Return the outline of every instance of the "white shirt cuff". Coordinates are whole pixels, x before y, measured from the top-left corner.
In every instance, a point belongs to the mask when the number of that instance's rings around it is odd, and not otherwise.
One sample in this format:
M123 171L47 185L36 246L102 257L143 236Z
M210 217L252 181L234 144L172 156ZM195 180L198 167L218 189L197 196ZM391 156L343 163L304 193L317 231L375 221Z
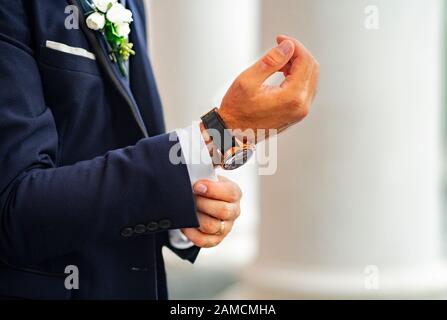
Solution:
M200 122L194 122L193 125L184 129L176 130L177 136L178 136L182 152L184 158L186 163L189 176L192 185L198 181L203 179L215 181L218 181L212 160L200 130ZM169 233L169 237L172 247L179 249L189 249L195 245L179 230L171 230Z

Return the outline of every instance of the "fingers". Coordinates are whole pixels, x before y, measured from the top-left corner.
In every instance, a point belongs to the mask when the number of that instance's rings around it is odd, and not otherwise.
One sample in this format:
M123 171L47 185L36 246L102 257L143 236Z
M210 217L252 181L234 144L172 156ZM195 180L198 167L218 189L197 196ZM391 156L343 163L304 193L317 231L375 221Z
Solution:
M211 248L216 246L220 244L224 237L220 236L203 234L200 230L196 229L182 229L182 231L187 238L195 245L201 248Z
M283 88L289 88L292 90L302 89L303 87L310 86L315 87L318 79L319 65L317 61L306 47L299 41L293 38L283 35L277 36L277 42L281 43L285 41L292 41L294 44L294 52L289 63L282 70L287 77L282 85Z
M232 229L234 222L240 215L240 201L242 193L238 185L226 178L220 176L218 182L206 180L201 180L194 185L194 191L196 195L196 207L198 211L198 218L200 225L200 229L186 229L182 230L186 237L197 246L203 248L210 248L216 246L222 242ZM222 234L216 234L222 231L222 221L226 222Z
M238 185L230 180L224 177L219 176L219 181L217 182L206 180L202 180L197 182L194 186L194 192L198 195L208 198L232 203L240 201L242 196L242 192Z
M212 235L216 235L221 231L222 227L222 220L217 219L212 217L207 214L206 214L199 212L197 214L200 225L199 230L204 233L207 234ZM228 230L223 230L226 231Z
M225 239L225 235L212 235L204 233L198 229L182 229L182 231L187 238L195 245L201 248L210 248L214 247L218 245ZM230 232L233 226L233 222L226 222L226 229L230 230L226 233Z
M290 70L292 66L292 60L290 60L280 71L281 73L282 71L285 77L286 77L290 74Z
M226 221L214 218L204 213L198 212L198 218L200 225L199 230L203 233L209 235L216 235L225 237L231 232L232 226L234 222L230 220Z
M290 40L286 40L281 42L278 46L272 49L257 62L255 64L240 75L239 80L251 87L255 89L262 85L270 76L279 71L289 62L294 53L294 43Z
M237 219L240 215L240 207L238 202L234 203L231 203L223 201L211 199L199 196L196 196L196 207L198 211L206 214L216 219L225 221L230 220L232 221Z
M294 38L286 35L278 35L276 39L277 43L280 44L284 41L292 41L294 45L294 50L293 54L291 58L293 60L295 60L300 57L302 58L306 56L312 56L310 52L301 42Z

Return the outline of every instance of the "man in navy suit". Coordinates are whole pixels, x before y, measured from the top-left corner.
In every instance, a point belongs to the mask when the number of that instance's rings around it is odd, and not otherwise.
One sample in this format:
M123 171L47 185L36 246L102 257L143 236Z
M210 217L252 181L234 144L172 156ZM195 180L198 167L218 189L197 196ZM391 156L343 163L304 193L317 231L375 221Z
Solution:
M136 53L124 66L127 72L123 74L119 64L111 58L110 45L100 32L91 29L85 22L86 0L0 0L0 297L46 299L166 299L167 294L162 247L167 246L182 258L194 262L201 247L215 247L227 236L240 212L239 202L242 194L236 184L224 178L214 181L200 179L212 176L215 163L205 161L195 167L187 162L173 163L170 152L179 144L181 157L197 151L187 145L197 132L200 136L200 148L205 148L206 127L192 125L182 133L165 134L162 109L147 53L144 5L142 0L127 0L125 4L134 16L129 39ZM223 100L219 113L228 129L283 129L305 117L313 98L318 76L318 64L302 44L292 38L278 37L279 46L273 49L237 79ZM75 266L79 272L79 289L68 290L65 282L67 266ZM81 11L80 29L66 28L67 6ZM287 76L280 88L267 88L261 84L270 76L279 70Z

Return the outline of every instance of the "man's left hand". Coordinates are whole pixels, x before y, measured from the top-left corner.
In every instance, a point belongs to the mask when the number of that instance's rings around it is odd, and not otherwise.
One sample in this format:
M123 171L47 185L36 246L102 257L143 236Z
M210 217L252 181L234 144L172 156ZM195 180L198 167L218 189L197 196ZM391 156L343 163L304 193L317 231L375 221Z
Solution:
M206 180L198 181L194 186L194 188L197 212L200 225L200 229L181 229L186 237L197 246L203 248L209 248L214 247L220 244L232 230L235 221L240 215L240 201L243 194L237 184L224 177L220 176L218 182Z

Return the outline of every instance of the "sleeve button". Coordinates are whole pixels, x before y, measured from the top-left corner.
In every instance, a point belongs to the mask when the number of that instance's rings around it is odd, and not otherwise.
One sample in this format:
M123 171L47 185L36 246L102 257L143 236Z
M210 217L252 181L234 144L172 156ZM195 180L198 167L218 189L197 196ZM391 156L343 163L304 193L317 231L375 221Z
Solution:
M144 234L146 231L146 226L142 224L138 224L140 225L136 225L135 228L134 232L137 234Z
M125 237L130 237L132 236L134 232L133 228L127 227L128 228L124 228L121 233L122 236Z
M166 219L164 220L159 221L159 224L160 228L164 229L168 229L170 228L172 224L170 220Z
M157 230L158 230L159 227L157 222L151 222L147 225L147 229L149 232L153 232Z

